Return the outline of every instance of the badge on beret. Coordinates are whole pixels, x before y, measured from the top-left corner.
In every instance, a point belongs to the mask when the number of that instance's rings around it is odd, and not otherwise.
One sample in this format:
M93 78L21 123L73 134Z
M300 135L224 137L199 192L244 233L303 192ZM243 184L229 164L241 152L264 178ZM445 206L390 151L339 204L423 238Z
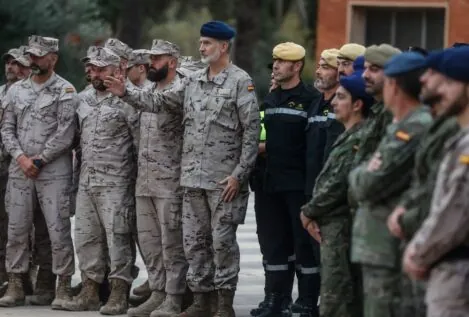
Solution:
M70 87L66 88L65 89L65 93L73 93L75 91L74 88Z
M459 156L459 162L462 164L469 165L469 155L467 155L463 154Z
M398 139L402 141L408 142L411 138L411 136L407 133L403 131L399 130L400 131L397 131L395 135L397 138Z

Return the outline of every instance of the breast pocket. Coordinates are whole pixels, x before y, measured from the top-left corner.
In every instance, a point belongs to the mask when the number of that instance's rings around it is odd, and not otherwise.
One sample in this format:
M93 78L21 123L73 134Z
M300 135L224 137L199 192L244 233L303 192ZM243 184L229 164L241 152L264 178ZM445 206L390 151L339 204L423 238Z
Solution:
M37 116L40 121L47 124L54 124L57 120L57 106L58 98L50 95L42 95L36 102Z
M224 130L231 131L236 131L239 126L239 121L236 106L230 97L221 96L217 95L218 96L212 96L210 104L211 106L211 114L209 120L212 124Z
M121 135L128 132L125 116L119 109L107 107L101 109L100 115L100 119L98 124L101 126L101 131L103 135L107 135L113 137Z

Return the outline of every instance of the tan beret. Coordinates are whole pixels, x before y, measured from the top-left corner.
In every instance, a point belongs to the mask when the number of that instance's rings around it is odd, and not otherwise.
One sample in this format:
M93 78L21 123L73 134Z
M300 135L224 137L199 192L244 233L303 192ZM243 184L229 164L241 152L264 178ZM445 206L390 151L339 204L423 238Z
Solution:
M366 48L363 46L359 44L353 43L349 43L342 46L339 51L339 56L337 57L347 59L353 61L359 56L364 55Z
M323 51L322 52L320 57L323 60L330 66L336 68L338 68L338 65L337 58L339 54L339 50L335 48L330 48L332 49L327 49Z
M378 66L383 67L389 59L395 55L402 53L399 49L392 46L388 44L382 44L380 45L373 45L368 47L365 52L364 56L366 61L370 63Z
M284 42L286 43L281 43L274 47L273 52L273 59L278 59L288 61L297 61L302 60L305 56L305 52L306 54L304 47L295 43L291 42Z

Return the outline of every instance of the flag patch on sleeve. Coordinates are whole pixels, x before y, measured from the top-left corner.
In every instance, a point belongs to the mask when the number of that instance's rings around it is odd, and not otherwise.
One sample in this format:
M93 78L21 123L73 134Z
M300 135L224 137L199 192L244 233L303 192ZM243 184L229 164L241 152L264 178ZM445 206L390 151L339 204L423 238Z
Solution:
M398 139L406 142L410 140L411 138L411 136L407 133L403 131L399 130L400 131L397 131L395 135L397 138Z
M247 88L247 90L250 92L254 90L255 89L254 85L250 84L252 85L248 85Z
M462 164L469 165L469 155L465 154L463 154L459 156L459 162Z
M66 88L65 89L65 93L71 93L75 92L74 88L70 87Z

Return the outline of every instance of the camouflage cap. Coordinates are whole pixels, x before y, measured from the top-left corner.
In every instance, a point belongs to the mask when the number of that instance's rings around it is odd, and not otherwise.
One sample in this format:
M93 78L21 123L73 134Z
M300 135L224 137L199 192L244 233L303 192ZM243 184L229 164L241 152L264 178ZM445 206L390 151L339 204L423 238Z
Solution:
M26 50L28 49L28 46L20 46L18 49L20 53L20 56L16 58L15 57L15 61L25 67L30 67L31 62L29 58L26 54Z
M119 40L115 38L109 38L105 43L104 47L111 50L112 51L121 58L128 60L130 59L130 57L132 50L128 45Z
M87 51L87 55L81 59L82 64L83 63L86 63L95 55L98 50L99 47L97 46L90 46Z
M170 55L175 57L178 58L180 57L180 51L179 47L175 44L168 41L163 40L159 39L154 39L152 43L152 46L149 52L151 56L152 55Z
M114 52L107 48L105 48L99 47L86 63L88 66L88 64L93 65L99 67L114 66L119 67L120 63L120 57L114 53Z
M59 50L59 40L55 38L49 37L44 37L36 35L33 35L29 37L28 49L25 52L39 57L47 55L49 53L57 53Z
M5 61L10 57L13 57L11 58L16 59L22 55L22 54L18 48L12 48L2 55L2 60Z
M137 49L139 50L134 50L130 56L127 67L129 68L134 66L139 65L150 64L149 51L145 49Z

